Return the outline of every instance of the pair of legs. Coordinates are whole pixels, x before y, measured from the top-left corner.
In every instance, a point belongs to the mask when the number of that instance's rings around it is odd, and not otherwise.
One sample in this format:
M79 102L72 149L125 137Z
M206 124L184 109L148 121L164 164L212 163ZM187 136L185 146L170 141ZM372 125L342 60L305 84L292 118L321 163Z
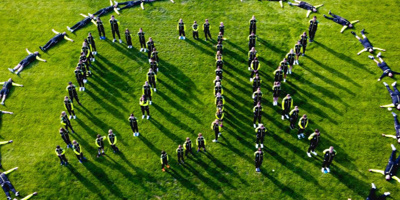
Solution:
M256 159L255 164L256 170L257 170L261 167L262 163L261 161L257 161Z
M254 125L258 119L258 121L259 125L261 122L261 114L259 115L254 114L254 118L253 123Z
M68 134L65 134L62 138L67 145L67 147L72 147L72 143L71 142Z
M97 28L99 33L100 38L103 37L105 38L105 33L104 26L100 25L102 26L98 26Z
M286 108L282 110L282 118L287 117L288 118L290 110L290 108Z
M208 39L208 36L211 40L212 38L209 30L206 30L204 31L206 40Z
M65 156L66 155L61 155L59 156L58 156L60 160L62 166L65 162L66 165L68 162L68 161Z
M48 41L42 48L43 50L47 50L59 42L57 41L52 39Z
M80 87L84 87L84 80L83 82L84 78L82 76L81 78L77 78L77 81Z
M199 39L199 36L198 31L193 31L193 38L195 39Z
M377 198L376 191L377 189L374 187L372 187L369 194L367 198L367 200L386 200L386 197L390 195L390 193L386 192L386 193L378 197Z
M303 55L304 55L306 51L307 43L303 43L302 46ZM311 35L310 38L311 40ZM314 34L315 36L315 33Z
M314 31L309 31L309 41L312 42L314 41L314 37L315 37L316 30L312 30ZM303 46L302 49L303 47L303 52L305 52L305 48L307 47Z
M115 34L117 34L118 38L121 39L119 29L112 29L113 40L114 38L115 40Z
M73 102L73 99L75 99L80 106L81 104L79 101L77 94L76 95L72 95L70 94L69 96L72 102Z
M393 86L393 92L390 88L388 84L386 87L388 91L391 96L396 96L400 94L400 91L398 90L396 85Z
M168 161L169 160L165 159L163 160L161 166L162 164L161 168L162 166L162 170L164 170L164 166L167 166L165 167L169 168Z
M68 126L71 130L73 134L74 132L74 131L70 122L69 120L68 122L66 122L65 128L68 132L69 131Z
M139 43L140 41L141 50L142 48L145 49L146 48L146 44L144 36L143 38L139 37Z
M183 30L179 30L179 36L181 36L185 37L185 31Z
M112 145L111 146L112 150L113 148L114 153L119 151L118 146L117 148L115 144L114 144Z
M189 149L188 147L185 151L185 156L188 156L189 153L193 155L191 146Z
M71 28L73 33L75 31L78 30L86 25L87 24L85 24L81 21L77 23L70 28L70 30Z
M9 89L5 88L3 88L0 90L0 94L1 104L4 104L5 98L6 100L8 93L9 95Z
M131 123L131 128L134 133L135 133L139 132L137 123L133 123L132 125Z
M13 68L13 71L17 71L16 74L18 74L22 71L24 67L29 65L30 63L24 60L22 61L18 64L18 65Z
M215 136L215 140L218 141L218 137L220 133L218 129L214 129Z
M256 140L256 144L263 144L264 140L264 139L263 135L262 137L257 137Z
M147 106L141 106L142 115L145 115L145 110L147 114L147 116L151 115L149 113L149 107Z
M290 121L290 128L293 129L295 128L295 124L297 120L297 118L292 118L291 116Z
M256 26L252 27L251 25L249 29L249 33L250 35L253 31L255 35L256 33Z
M197 152L198 151L199 153L201 147L202 148L203 148L204 151L206 151L205 145L203 144L199 144Z
M71 109L67 109L68 112L70 116L75 116L75 114L73 110Z
M103 154L104 155L105 154L104 150L104 146L100 146L99 148L98 146L98 152L97 157L99 157Z
M311 142L307 152L310 153L311 152L315 152L315 148L317 147L317 143Z
M10 191L14 193L17 196L19 196L19 194L15 189L11 182L7 181L4 184L3 182L2 188L4 191L7 197L7 199L11 199Z
M154 88L156 88L156 82L154 78L153 79L149 79L149 84Z
M298 133L298 138L299 140L302 136L304 139L304 134L305 128L303 129L304 128L299 128Z
M82 162L85 158L83 155L82 151L78 156L78 154L76 155L79 161Z
M400 154L399 157L396 158L396 150L393 150L389 159L389 163L393 163L393 165L396 165L400 163Z
M184 163L184 157L182 152L182 155L178 154L178 163L181 164L179 163Z

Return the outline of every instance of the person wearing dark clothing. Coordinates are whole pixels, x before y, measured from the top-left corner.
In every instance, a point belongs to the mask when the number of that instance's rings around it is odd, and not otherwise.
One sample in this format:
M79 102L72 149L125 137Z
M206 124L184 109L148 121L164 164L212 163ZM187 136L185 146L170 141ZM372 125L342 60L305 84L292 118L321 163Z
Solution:
M249 50L250 50L257 45L256 44L257 37L253 31L248 37L249 44L248 42Z
M159 60L158 52L154 46L152 53L151 51L151 59L155 60L158 64ZM158 71L158 68L157 69Z
M299 58L300 54L301 56L301 49L302 47L300 39L295 45L294 48L296 57L294 61L294 65L295 64L299 65L299 60L298 62Z
M303 52L302 56L306 55L305 54L307 43L307 38L308 40L307 33L305 32L301 35L300 36L300 42L302 46L303 50Z
M215 105L217 105L221 102L224 106L225 103L225 100L223 96L222 97L221 93L217 93L215 100Z
M212 40L211 34L210 31L211 27L209 23L208 19L206 19L204 24L203 25L203 30L205 34L205 39L206 37L205 41L207 41L208 37Z
M223 71L219 65L215 71L217 77L218 76L222 81L223 75Z
M222 33L220 35L223 37L224 36L224 26L223 22L220 22L219 31L219 33ZM222 41L223 39L222 37Z
M256 23L257 21L254 15L253 15L249 22L249 34L253 33L256 34Z
M152 2L156 0L137 0L135 1L130 1L118 3L116 3L117 6L121 5L125 5L124 7L120 8L116 9L118 10L121 10L134 7L142 4L145 2Z
M281 67L283 74L283 82L286 82L286 78L288 73L289 67L289 63L286 59L285 57L280 63L279 66Z
M119 25L119 21L116 19L115 19L114 15L112 15L110 20L109 20L111 27L113 38L113 42L117 41L116 40L115 35L116 33L119 39L119 42L122 43L121 36L120 38Z
M219 40L217 43L216 47L217 53L219 51L222 55L223 53L223 49L222 40ZM218 37L220 37L219 35Z
M259 87L253 94L252 96L254 104L253 106L256 106L258 102L261 102L262 100L263 93L261 91Z
M84 17L85 17L84 19L74 25L70 28L71 27L67 26L67 29L72 33L82 28L91 22L94 18L94 16L92 15L87 16L83 14L79 14ZM95 24L97 23L92 22Z
M386 82L383 82L383 83L386 87L392 99L392 104L379 106L382 108L389 108L387 109L395 108L399 110L400 110L400 93L396 86L397 84L397 82L394 82L392 85L394 90L392 91Z
M67 148L72 148L72 144L70 139L69 134L67 130L63 128L60 128L59 131L60 135L63 140L67 145Z
M85 71L84 73L80 66L77 66L75 70L74 71L76 79L79 85L80 86L79 91L85 91L84 82L85 79L86 81L85 75L86 75Z
M273 72L274 76L274 81L277 82L281 82L283 79L283 72L280 66Z
M139 100L139 104L141 107L142 115L142 119L146 118L145 117L145 112L147 112L147 119L151 118L150 117L149 110L149 100L144 96L146 95L142 95L140 99Z
M394 179L399 182L400 182L400 178L396 176L396 172L397 172L400 166L400 155L398 156L396 160L396 152L397 150L393 144L391 144L392 150L392 152L387 165L384 171L380 170L373 169L369 169L370 172L375 172L380 173L386 177L384 178L388 181L392 179Z
M73 141L73 147L72 147L74 152L76 155L80 163L81 163L85 160L87 159L83 156L83 152L81 148L79 143L74 140Z
M98 17L95 19L97 27L99 34L100 39L104 40L106 39L105 35L105 31L103 23L100 18L101 17Z
M149 39L147 43L146 43L148 50L148 57L150 60L151 56L152 51L153 53L153 48L155 48L154 42L152 38L150 36Z
M221 84L221 82L217 82L214 88L214 96L217 96L217 94L223 95L223 88ZM218 103L217 104L218 106Z
M315 149L318 145L320 141L320 133L318 129L316 129L314 133L311 134L308 138L309 141L310 139L310 145L307 151L307 153L308 157L312 157L310 153L314 153L312 154L317 155L317 152L316 154Z
M130 125L133 132L133 136L139 136L139 132L138 128L137 119L134 115L133 113L129 116L128 120Z
M199 39L198 29L199 29L198 25L196 21L194 21L194 24L192 26L193 34L193 38L197 40L198 39Z
M278 105L278 101L281 91L281 83L276 81L275 80L273 87L272 86L273 94L273 106L277 106Z
M286 97L283 98L282 103L282 115L281 117L283 121L285 118L285 116L288 120L289 118L289 114L290 110L293 106L293 101L289 93L288 95L287 93Z
M127 45L127 48L132 48L132 36L128 28L127 28L125 32L125 37Z
M193 155L192 148L192 143L189 137L187 137L185 143L184 141L183 147L185 151L185 155L188 156L189 153Z
M68 92L70 100L73 102L74 97L75 99L78 103L80 105L82 104L79 101L76 89L76 86L71 83L73 82L69 82L68 87L67 85L66 89Z
M138 35L141 48L140 51L146 52L146 47L145 34L142 29L143 28L140 28L138 33L137 33Z
M219 119L217 119L213 121L211 125L211 129L214 131L215 135L215 139L211 141L216 142L218 142L218 138L221 134L221 125L219 121Z
M324 173L326 169L326 171L328 174L330 171L329 167L331 164L333 160L337 153L336 150L335 151L332 145L330 148L323 151L324 157L323 163L321 171Z
M9 81L1 82L0 81L0 85L3 85L2 89L0 91L0 96L1 102L0 104L3 105L4 105L4 103L9 93L11 88L13 87L11 86L16 86L23 87L23 85L15 83L14 82L10 77L8 80Z
M181 39L185 40L185 33L186 27L182 19L180 19L177 26L177 29L179 33L179 39Z
M343 27L340 32L342 33L348 28L353 28L355 23L358 23L359 21L360 20L351 21L351 22L344 18L340 16L334 14L329 11L329 15L333 16L331 17L327 17L329 16L324 15L325 18L333 21L343 26Z
M102 155L105 155L104 148L104 140L107 138L104 136L100 136L102 135L98 134L96 140L95 138L95 143L98 148L97 158L98 158Z
M293 129L295 128L295 124L298 120L299 115L299 111L298 106L295 106L293 110L291 110L289 114L290 128Z
M261 122L261 119L263 111L263 109L261 105L261 102L258 102L256 106L254 106L253 111L254 117L253 124L254 128L258 127L256 126L256 122L258 119L258 124L262 123Z
M310 25L309 26L309 41L312 42L314 41L315 34L316 32L318 27L319 21L317 21L317 17L315 15L312 20L309 21ZM305 48L303 45L303 55L305 51Z
M292 74L293 65L294 65L296 58L296 56L292 48L289 53L286 56L286 58L288 62L290 67L288 71L289 74Z
M8 68L9 71L13 73L16 71L17 76L23 69L23 68L27 66L34 61L37 60L45 62L47 62L47 61L39 57L39 52L35 51L37 52L31 53L26 47L26 50L29 55L26 57L21 61L20 61L18 65L13 68Z
M151 58L149 59L150 69L152 69L155 74L157 74L158 70L159 72L158 67L158 62L154 59L156 58Z
M399 144L400 142L400 124L398 120L397 114L393 112L392 113L392 114L394 118L394 126L396 133L396 135L388 135L382 134L383 137L388 137L396 139Z
M99 10L93 14L93 15L97 17L102 17L100 16L105 15L112 11L116 12L119 16L119 12L117 10L117 5L114 5L112 1L113 0L110 0L110 6L107 7Z
M40 49L45 52L46 51L55 45L62 40L65 39L69 41L74 42L73 40L67 37L65 32L61 33L58 32L53 29L51 30L57 35L55 36L46 43L43 47L41 46L39 46Z
M179 165L184 164L184 148L183 150L182 145L181 146L180 144L176 150L177 155L178 159L178 161Z
M154 71L150 68L148 73L147 74L147 81L151 86L152 87L153 87L154 92L156 92L156 88L157 76L155 72L152 72Z
M390 67L387 64L382 58L381 53L378 53L377 57L379 58L379 61L374 58L375 57L371 55L367 56L374 61L377 65L383 72L383 73L378 80L379 81L383 79L383 78L387 76L391 78L396 74L400 74L399 72L392 71Z
M91 33L88 33L87 41L88 41L91 51L93 55L97 55L97 51L94 39Z
M73 103L68 97L69 96L65 96L64 101L64 107L68 112L70 116L69 117L70 120L73 116L74 119L76 119L76 115L75 115Z
M119 149L120 148L116 147L117 139L116 135L113 132L111 128L108 132L107 139L110 145L113 150L114 153L119 152Z
M250 72L251 68L251 63L254 59L258 57L258 54L256 50L255 51L255 47L252 47L250 51L248 53L248 69Z
M253 61L251 63L251 74L250 81L251 83L253 76L254 78L254 74L258 73L260 69L261 65L260 67L260 63L258 59L257 58L256 56Z
M299 128L298 133L298 139L304 138L305 136L304 137L304 132L308 125L308 119L306 114L304 114L299 120L298 124Z
M11 200L12 199L10 193L10 191L14 193L17 198L19 196L19 192L17 192L11 182L8 178L7 175L14 171L18 169L18 167L16 167L14 168L4 172L0 173L0 184L5 193L7 197L7 200Z
M256 77L252 79L253 87L252 85L253 89L253 92L257 90L257 89L261 87L262 80L260 78L258 73L254 76Z
M256 135L256 143L255 147L258 148L259 143L262 149L264 146L263 144L265 135L266 133L266 129L263 124L259 124L259 126L255 129Z
M143 94L145 98L148 99L150 104L152 104L152 98L153 90L151 86L148 81L145 81L145 83L142 88L142 96Z
M263 160L263 153L261 149L262 148L258 148L258 149L254 154L255 158L255 162L256 172L260 172L260 168L262 164Z
M65 156L65 150L63 149L59 146L57 146L55 150L56 155L57 155L60 160L60 164L62 165L66 164L64 165L68 165L68 161Z
M288 2L289 5L297 6L306 10L307 10L306 18L307 16L308 18L312 11L313 12L317 12L317 8L321 7L322 5L323 7L323 4L315 6L312 5L306 2L297 0L293 0L297 3L294 3Z
M385 49L377 48L379 47L374 47L366 36L365 33L365 29L362 29L361 33L363 38L362 40L355 32L351 32L362 45L363 45L364 49L357 53L357 55L359 55L364 52L368 51L368 52L372 53L375 51L373 50L386 51Z
M170 168L169 164L168 166L168 161L169 159L167 153L163 150L161 153L160 159L162 168L162 171L165 172L165 170L164 166L167 166L165 167Z
M206 147L205 149L206 141L205 139L202 135L202 133L199 133L197 138L196 140L196 144L198 148L197 151L198 153L200 150L200 148L203 148L204 152L206 152Z
M371 183L372 187L368 196L366 199L367 200L386 200L386 197L390 196L390 192L386 192L382 195L378 197L377 198L376 191L377 190L375 184L373 183Z
M61 122L60 120L60 123L65 126L65 130L69 131L68 130L68 128L70 128L73 134L74 133L75 133L72 127L70 120L69 120L67 115L65 111L62 111L60 118Z

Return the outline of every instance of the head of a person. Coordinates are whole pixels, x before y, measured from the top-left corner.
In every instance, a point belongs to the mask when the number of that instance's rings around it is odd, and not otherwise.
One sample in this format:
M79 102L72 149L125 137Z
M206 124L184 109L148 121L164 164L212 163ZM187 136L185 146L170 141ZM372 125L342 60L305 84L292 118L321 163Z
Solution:
M68 100L68 96L65 96L64 100Z
M65 131L64 128L61 127L59 130L60 132L64 132Z
M219 32L219 36L222 36L222 32ZM220 40L219 43L221 42Z
M76 70L80 70L81 69L79 65L78 67L77 65Z
M78 143L76 142L78 141L74 140L71 142L75 145Z
M61 113L61 116L65 116L66 114L65 110L64 112L63 110Z
M317 10L314 6L312 9L312 12L317 12ZM314 16L313 20L314 18L314 22L316 20L316 16Z
M256 78L258 79L259 78L259 74L256 74L255 77Z
M353 24L350 23L348 26L349 28L353 28L354 27Z
M253 21L255 19L255 15L253 15L252 17Z
M112 6L115 8L119 7L118 6L118 3L117 2L116 4Z
M153 52L157 51L155 47L153 48ZM154 59L154 58L153 57L153 59Z
M132 113L131 112L130 117L134 117L134 114Z
M149 73L152 73L153 72L152 68L149 68Z
M139 32L143 32L142 28L139 28Z
M334 150L334 147L332 146L330 146L329 151L331 154Z
M370 48L369 47L368 52L373 53L374 52L373 48Z
M296 107L293 109L298 110L298 106L294 106Z
M100 138L102 136L99 134L98 133L97 138Z
M178 145L178 148L182 148L182 146L180 145Z
M153 41L152 37L149 37L149 41Z
M216 80L220 80L220 77L218 76L216 76Z
M400 145L400 138L398 138L397 141Z
M197 24L197 21L194 21L194 24Z
M260 87L258 87L257 90L257 92L261 92Z
M113 14L111 17L111 20L115 20L115 16Z
M142 101L146 100L145 99L145 95L142 95L140 99Z
M282 71L281 66L278 66L277 70L281 71L281 69Z
M291 98L290 94L286 94L288 95L286 97L290 99Z
M72 82L69 82L68 85L72 86Z
M108 133L111 134L113 134L113 130L111 129L109 129Z
M386 175L385 178L387 181L391 180L391 176L390 175Z
M221 52L219 51L217 51L217 55L221 55Z
M163 150L162 149L161 154L165 154L165 151Z
M92 36L91 31L90 33L89 31L88 36Z
M221 93L218 92L217 95L217 97L221 97Z
M315 129L315 132L318 136L320 133L321 132L317 129Z
M264 128L264 125L263 124L259 124L260 129L261 128Z
M79 60L79 64L82 64L83 62L83 60Z
M221 67L219 66L218 65L217 70L221 70Z
M304 113L303 118L305 118L306 120L307 116L306 113L305 115Z
M179 23L183 23L183 20L181 19L180 18Z
M220 22L220 26L224 26L223 22Z
M65 36L66 34L66 32L64 32L61 34Z
M205 22L208 23L208 19L205 19Z
M129 33L129 29L127 27L125 31L127 33Z
M252 47L251 50L253 53L255 51L255 47Z
M257 103L257 107L260 107L261 106L261 102L259 100Z
M255 56L254 61L256 61L257 63L258 59L257 56L256 58Z
M307 36L307 33L305 32L303 32L303 36Z
M58 145L57 144L56 149L60 149L60 146Z
M214 123L218 124L220 122L218 121L220 120L216 119L215 118Z
M253 32L251 32L251 36L254 36L256 34Z
M8 82L13 82L12 78L10 78L9 77Z
M261 148L258 148L258 152L262 152Z
M285 62L288 60L285 58L282 60Z
M198 137L202 137L202 133L198 133Z
M92 20L94 17L94 15L90 14L89 15L89 16Z
M96 20L100 22L101 22L101 18L99 17L97 17Z
M299 45L301 44L300 40L296 43Z
M389 72L388 75L389 77L393 77L393 73Z
M36 51L35 50L34 55L38 56L40 54L38 53L40 52Z
M86 39L85 39L82 44L83 47L86 47L87 45Z

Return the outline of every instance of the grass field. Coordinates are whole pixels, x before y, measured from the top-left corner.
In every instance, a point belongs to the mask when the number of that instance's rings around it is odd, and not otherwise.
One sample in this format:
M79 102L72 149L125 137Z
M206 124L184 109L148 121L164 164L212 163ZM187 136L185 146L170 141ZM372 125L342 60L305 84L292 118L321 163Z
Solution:
M69 35L76 43L65 41L41 56L47 63L36 62L17 76L6 71L26 56L25 47L34 52L54 35L50 30L64 31L81 19L80 13L91 13L109 5L107 0L71 0L51 1L3 0L0 4L0 43L1 81L11 78L26 87L14 87L2 110L13 111L15 115L2 115L0 123L0 140L14 140L13 144L2 146L0 150L4 170L18 166L19 170L8 176L23 196L37 190L39 194L35 199L270 199L361 199L367 197L371 182L376 183L380 193L391 191L393 199L400 199L399 183L385 181L381 175L369 173L368 168L384 169L390 152L390 146L395 140L380 137L381 133L394 133L392 116L388 111L378 108L380 104L390 103L390 98L382 83L377 81L382 71L364 54L357 56L362 47L348 30L340 35L341 26L322 18L329 10L350 20L360 20L355 29L358 34L364 27L372 44L387 50L383 55L394 71L399 71L399 42L396 35L400 30L400 10L395 0L379 1L370 0L336 1L308 0L315 5L325 3L316 15L320 22L315 42L308 46L307 56L300 58L300 66L295 66L293 73L283 85L283 94L292 93L294 104L300 106L300 114L307 114L310 119L307 135L317 128L321 131L322 141L317 149L318 157L308 158L305 152L309 141L296 139L296 131L290 131L288 121L280 120L279 107L273 107L271 89L274 69L308 26L305 10L287 5L282 9L277 2L249 0L222 0L216 1L176 0L175 4L165 1L145 5L145 11L138 8L123 10L118 18L122 29L129 28L134 35L141 26L146 33L146 38L153 37L161 59L158 86L150 110L152 119L139 121L140 137L133 137L127 120L131 111L140 116L138 101L148 67L146 54L139 52L138 37L133 37L134 49L127 49L125 44L112 43L110 27L105 23L107 41L99 41L96 27L92 25ZM94 76L90 78L85 92L79 93L83 106L76 106L77 119L71 122L77 133L71 136L80 143L89 161L81 165L69 148L66 154L71 164L67 167L60 166L54 151L56 144L64 145L58 133L60 112L64 109L62 99L66 94L65 87L70 80L76 83L73 71L77 63L81 45L88 32L94 33L98 52L93 70ZM226 106L223 137L218 144L212 143L213 133L210 127L215 111L212 82L215 77L213 42L204 42L204 34L200 32L200 41L193 40L189 29L186 41L177 39L176 25L179 18L183 18L188 29L195 19L202 24L207 17L212 25L211 33L216 39L218 22L223 21L226 28L224 79ZM253 159L255 135L252 125L252 91L247 68L247 51L248 21L254 13L257 18L259 40L256 47L261 58L265 114L262 119L268 130L262 173L255 173ZM197 153L182 166L176 164L175 148L188 136L194 141L198 132L203 132L208 142L208 154ZM106 157L96 158L95 134L105 135L110 127L118 135L121 154L113 154L106 144ZM334 145L338 153L329 174L321 174L322 150ZM162 174L158 156L163 148L170 156L171 169ZM102 19L109 20L110 14Z

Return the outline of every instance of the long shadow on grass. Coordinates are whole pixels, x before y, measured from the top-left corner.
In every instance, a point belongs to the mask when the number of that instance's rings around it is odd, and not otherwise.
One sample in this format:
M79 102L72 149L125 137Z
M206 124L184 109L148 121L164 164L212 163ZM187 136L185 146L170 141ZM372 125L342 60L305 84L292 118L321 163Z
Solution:
M161 79L158 79L158 84L162 85L164 87L169 90L172 94L181 99L185 101L182 102L191 104L195 103L193 101L192 96L196 96L194 94L186 93L188 92L183 92L179 89L175 87L174 86L169 84ZM157 91L157 94L161 92L160 89L158 93ZM187 97L190 96L190 98Z
M249 70L248 74L244 73L244 69L243 71L245 65L243 63L243 69L240 69L234 65L233 65L226 61L224 61L224 66L225 68L224 72L226 72L233 76L231 77L237 76L235 77L240 76L246 79L247 79L251 76L250 75L251 72ZM234 80L239 81L244 85L249 85L249 83L244 81L241 79L236 79Z
M362 70L366 71L371 74L373 74L375 73L371 71L362 64L350 57L342 53L337 52L334 50L328 47L321 43L317 42L314 42L323 48L327 51L334 55L341 60L343 60L347 62L352 65L362 69ZM357 83L358 87L361 87L358 85ZM348 79L352 80L351 78Z
M228 43L228 44L242 53L243 55L239 57L246 57L248 53L248 51L247 51L234 43L228 40L223 41L227 43Z
M116 118L119 119L123 120L124 118L124 114L122 113L115 107L110 104L107 103L100 98L95 95L94 93L89 90L85 92L92 98L93 102L96 102L107 111ZM128 109L124 109L128 112L130 112L126 110Z
M282 193L286 194L292 198L297 200L301 199L302 200L306 200L306 198L300 194L295 192L294 190L287 186L283 184L278 180L276 178L265 172L265 170L262 170L261 173L262 174L267 178L274 184L281 189Z
M94 184L88 179L80 174L80 173L76 171L76 170L72 165L68 165L67 167L70 171L72 175L73 174L76 177L78 181L82 183L83 187L84 186L94 194L97 195L98 198L102 200L106 200L107 199L103 197L100 192L101 190Z
M157 154L157 155L161 153L161 149L160 149L156 147L155 147L153 143L147 140L147 138L142 135L144 134L141 134L138 138L150 149L156 154Z
M115 105L127 112L129 112L129 110L118 100L120 99L124 99L119 91L122 86L117 89L118 88L112 89L110 90L105 87L108 85L103 85L102 84L106 84L99 79L100 78L95 78L92 80L99 81L99 85L102 85L104 88L104 89L99 88L99 86L95 84L90 84L91 89L90 87L88 90L97 92L98 94L98 95L102 96L113 105ZM120 98L117 98L118 96ZM115 97L116 95L117 97ZM125 101L127 101L126 99Z
M361 187L360 186L369 184L348 173L343 169L336 165L336 166L337 167L332 169L330 174L336 178L339 182L341 182L356 193L362 198L363 198L369 194Z
M202 123L202 121L201 119L197 117L197 115L189 111L183 106L172 99L166 95L161 91L157 92L157 95L161 96L171 107L178 111L182 114L185 115L190 118L200 123ZM183 98L183 99L185 103L186 99L190 99L192 97L188 97L187 98L185 94Z
M161 107L156 104L151 105L157 110L171 123L181 129L185 130L186 132L193 133L194 131L193 129L188 126L188 125L181 122L181 120L172 115L171 114L171 113L165 110ZM154 121L159 125L161 125L159 128L156 124L155 124L159 129L161 128L166 129L164 126L159 123L153 119L152 118L151 122ZM172 135L174 135L173 133Z
M106 40L108 43L118 51L123 54L127 57L132 59L133 60L134 60L140 64L145 64L148 60L146 55L142 54L135 48L129 50L125 48L121 45L113 43L112 42L111 40ZM135 56L138 54L139 54L139 56ZM121 69L120 67L118 70ZM98 56L97 54L96 56ZM135 52L132 52L133 51Z
M269 49L281 55L279 56L283 58L287 53L286 51L280 49L264 40L260 38L258 38L258 42L259 42L264 45L267 49Z
M178 173L173 169L167 169L169 170L165 171L181 183L181 185L188 189L188 190L192 191L197 195L198 195L204 199L205 199L203 192L201 192L197 186L190 181L191 180L186 179Z
M110 68L114 70L119 74L123 76L124 76L130 80L134 81L132 77L128 75L128 74L125 70L120 67L116 65L112 62L110 61L105 57L99 54L95 56L97 57L97 58L103 61L106 65L110 66Z
M151 122L155 125L154 126L158 128L160 132L158 133L166 135L169 138L176 144L180 144L180 143L182 140L183 139L178 137L178 136L173 133L161 123L157 121L157 120L153 118L153 119L149 121Z
M246 57L242 56L241 56L238 54L228 49L226 49L222 52L224 52L224 57L230 59L235 59L237 62L245 64L243 63L246 63L247 59L246 61Z
M213 56L215 55L214 52L213 52L209 50L204 48L198 44L190 40L183 40L187 43L198 49L202 52L208 54L209 56ZM200 38L199 40L196 40L202 42L203 42Z
M125 198L122 191L120 190L108 176L106 172L102 169L94 164L90 162L86 162L82 164L92 175L94 177L112 194L118 198L121 199L125 199Z

